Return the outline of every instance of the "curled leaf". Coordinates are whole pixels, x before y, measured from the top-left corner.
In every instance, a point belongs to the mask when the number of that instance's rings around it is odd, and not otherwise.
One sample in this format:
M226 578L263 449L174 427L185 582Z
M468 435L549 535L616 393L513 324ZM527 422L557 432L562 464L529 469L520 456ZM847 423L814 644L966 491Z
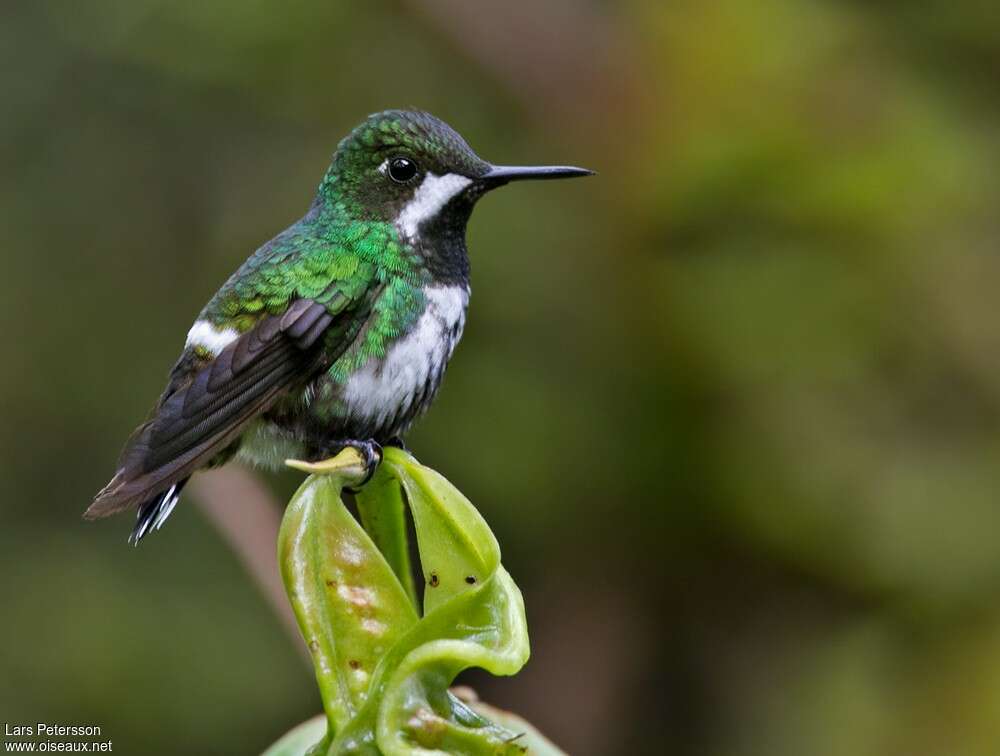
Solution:
M340 499L342 481L337 475L311 476L293 497L286 511L279 535L279 561L286 590L311 655L331 733L346 727L365 702L373 675L382 657L417 621L416 612L388 564Z
M478 511L446 479L401 450L388 449L376 475L357 497L363 529L342 504L340 490L354 472L350 459L335 458L311 467L315 472L297 492L284 515L278 551L287 591L312 654L326 717L326 734L309 754L381 754L388 756L444 754L556 754L550 743L504 725L453 695L448 688L458 673L473 665L502 676L516 673L528 659L529 645L522 596L501 562L498 543ZM425 585L423 616L418 617L409 555L404 504L411 510ZM268 752L274 756L291 754L304 735L281 740Z

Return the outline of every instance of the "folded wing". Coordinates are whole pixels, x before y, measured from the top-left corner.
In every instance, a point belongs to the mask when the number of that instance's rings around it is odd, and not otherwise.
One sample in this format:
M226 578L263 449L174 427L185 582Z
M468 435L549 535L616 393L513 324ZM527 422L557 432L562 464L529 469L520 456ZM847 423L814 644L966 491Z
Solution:
M150 500L184 480L235 441L249 421L267 409L286 392L305 383L325 365L324 336L337 317L324 305L309 299L297 299L282 314L265 316L252 328L222 350L215 359L193 372L174 376L149 421L138 428L124 448L113 480L102 490L85 513L86 518L103 517Z

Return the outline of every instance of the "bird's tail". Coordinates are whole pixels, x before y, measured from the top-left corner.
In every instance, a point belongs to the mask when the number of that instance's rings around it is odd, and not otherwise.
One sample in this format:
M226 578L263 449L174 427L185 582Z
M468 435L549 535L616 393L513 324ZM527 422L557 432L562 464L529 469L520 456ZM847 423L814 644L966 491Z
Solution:
M185 453L160 463L149 463L151 442L154 427L151 421L138 428L127 443L119 461L118 470L110 482L100 491L84 514L85 519L96 519L106 517L133 507L137 507L137 520L128 542L137 545L142 538L160 528L174 509L183 488L194 471L216 457L219 445L229 442L231 433L196 446Z
M159 529L170 515L177 503L181 492L189 478L183 478L166 490L156 495L138 507L136 523L129 537L128 542L137 546L143 537Z

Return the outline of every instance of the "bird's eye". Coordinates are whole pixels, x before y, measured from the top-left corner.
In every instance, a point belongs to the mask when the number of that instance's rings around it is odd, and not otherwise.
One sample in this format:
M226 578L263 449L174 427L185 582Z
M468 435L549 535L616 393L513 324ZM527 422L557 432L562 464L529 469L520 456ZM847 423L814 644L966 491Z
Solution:
M417 171L417 165L411 160L404 157L397 157L389 160L388 173L391 179L398 183L406 183L416 175Z

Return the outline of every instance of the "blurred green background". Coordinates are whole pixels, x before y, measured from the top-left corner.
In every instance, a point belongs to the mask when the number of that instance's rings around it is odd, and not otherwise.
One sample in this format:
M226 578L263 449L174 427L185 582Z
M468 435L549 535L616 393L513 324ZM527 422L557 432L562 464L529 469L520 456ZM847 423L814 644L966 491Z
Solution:
M468 326L436 406L409 438L411 448L465 491L495 529L527 603L534 658L516 679L464 676L488 701L517 710L573 754L991 754L1000 752L1000 324L996 312L1000 227L1000 15L990 3L745 0L607 3L579 0L482 4L448 0L347 3L266 0L25 2L0 9L0 255L0 308L5 326L0 429L0 720L99 724L120 754L253 754L320 707L309 668L260 591L191 497L142 549L126 549L127 517L89 525L79 515L110 475L121 443L152 404L196 312L247 253L302 214L339 138L368 112L412 104L452 123L485 158L507 163L575 163L598 169L600 177L575 183L513 186L483 200L469 227L474 292ZM267 476L277 496L287 497L299 475Z

